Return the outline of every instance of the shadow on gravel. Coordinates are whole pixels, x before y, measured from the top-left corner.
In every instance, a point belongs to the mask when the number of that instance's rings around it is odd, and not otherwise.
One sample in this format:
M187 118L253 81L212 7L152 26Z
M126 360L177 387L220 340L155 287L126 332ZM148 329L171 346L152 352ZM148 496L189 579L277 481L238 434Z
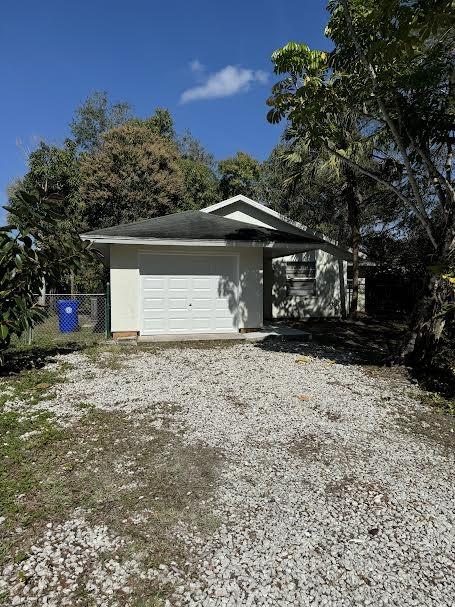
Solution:
M68 354L80 350L86 347L81 344L74 343L74 344L57 345L49 346L23 346L7 349L4 355L4 364L0 366L0 376L7 376L19 373L24 370L39 369L43 367L47 364L54 361L55 356Z
M333 359L340 357L344 359L348 353L351 362L366 365L383 365L397 352L405 331L405 325L394 322L381 321L369 318L359 320L321 319L302 321L285 321L286 325L309 332L312 338L307 346L325 346L333 349L334 353ZM272 340L266 340L257 346L267 349L273 348ZM295 352L295 343L288 342L289 352ZM337 361L342 364L343 360ZM285 346L280 347L282 351Z
M322 319L318 320L296 321L289 320L282 324L311 333L311 341L271 337L255 344L260 349L293 353L302 353L302 349L311 354L328 356L340 364L358 364L368 366L377 366L386 365L390 359L398 350L406 327L397 323L380 321L369 319L355 321L335 319Z

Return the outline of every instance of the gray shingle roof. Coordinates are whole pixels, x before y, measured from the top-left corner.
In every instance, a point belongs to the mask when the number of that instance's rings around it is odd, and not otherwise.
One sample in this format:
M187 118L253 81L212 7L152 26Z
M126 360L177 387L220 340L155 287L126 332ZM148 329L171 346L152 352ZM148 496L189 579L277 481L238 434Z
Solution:
M324 242L316 237L310 237L248 224L212 214L199 211L186 211L128 224L122 224L107 228L101 228L84 234L85 237L101 237L155 239L211 240L222 240L291 243L302 242Z

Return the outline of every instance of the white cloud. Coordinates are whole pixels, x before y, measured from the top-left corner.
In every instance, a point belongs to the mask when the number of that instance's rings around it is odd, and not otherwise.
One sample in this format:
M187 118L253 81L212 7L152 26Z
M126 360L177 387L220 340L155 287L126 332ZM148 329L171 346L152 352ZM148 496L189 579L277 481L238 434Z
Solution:
M253 70L229 65L215 73L209 75L204 83L184 91L180 98L181 103L185 103L196 100L218 98L230 96L247 91L253 83L257 82L264 85L268 80L269 75L265 72L261 70ZM196 60L190 64L192 71L199 71L199 67L204 67Z
M194 59L194 60L190 62L190 70L194 73L199 74L205 70L205 66L197 59Z

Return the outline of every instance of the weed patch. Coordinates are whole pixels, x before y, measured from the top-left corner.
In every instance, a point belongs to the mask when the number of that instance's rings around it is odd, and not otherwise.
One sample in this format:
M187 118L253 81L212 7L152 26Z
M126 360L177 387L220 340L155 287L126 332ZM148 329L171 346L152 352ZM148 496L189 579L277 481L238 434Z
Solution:
M18 399L32 406L36 405L45 398L49 398L49 393L52 387L65 380L66 372L72 368L69 362L63 362L55 369L26 370L11 378L0 380L0 408L3 408L7 401Z
M440 411L451 415L455 415L455 400L445 398L441 395L437 393L429 392L421 392L417 393L410 393L409 397L420 402L423 404L436 409Z
M109 344L110 345L101 344L97 344L84 350L84 354L88 357L89 360L99 368L115 370L119 370L124 368L128 358L140 352L135 345Z
M16 412L5 412L0 415L0 432L5 439L0 453L6 464L0 476L1 503L3 542L0 551L0 563L20 563L28 557L31 546L37 542L49 520L54 525L68 520L77 508L82 509L90 525L103 525L126 540L128 554L118 556L122 558L134 558L144 570L174 561L182 567L187 567L187 547L176 539L175 531L196 527L202 535L212 533L218 523L211 514L209 505L222 457L218 450L198 445L187 445L182 438L168 431L165 424L157 430L153 414L138 421L122 413L96 410L89 403L83 402L79 404L86 414L71 427L58 428L51 414L42 411L24 417ZM131 586L133 605L160 605L173 590L155 580L139 579Z

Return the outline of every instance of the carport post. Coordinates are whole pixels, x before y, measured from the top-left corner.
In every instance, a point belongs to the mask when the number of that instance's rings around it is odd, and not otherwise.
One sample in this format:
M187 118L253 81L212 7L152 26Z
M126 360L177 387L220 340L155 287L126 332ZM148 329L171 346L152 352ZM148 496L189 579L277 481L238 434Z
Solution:
M110 319L111 308L110 293L110 282L107 282L106 286L105 299L105 338L108 339L110 338L110 330L111 326Z

